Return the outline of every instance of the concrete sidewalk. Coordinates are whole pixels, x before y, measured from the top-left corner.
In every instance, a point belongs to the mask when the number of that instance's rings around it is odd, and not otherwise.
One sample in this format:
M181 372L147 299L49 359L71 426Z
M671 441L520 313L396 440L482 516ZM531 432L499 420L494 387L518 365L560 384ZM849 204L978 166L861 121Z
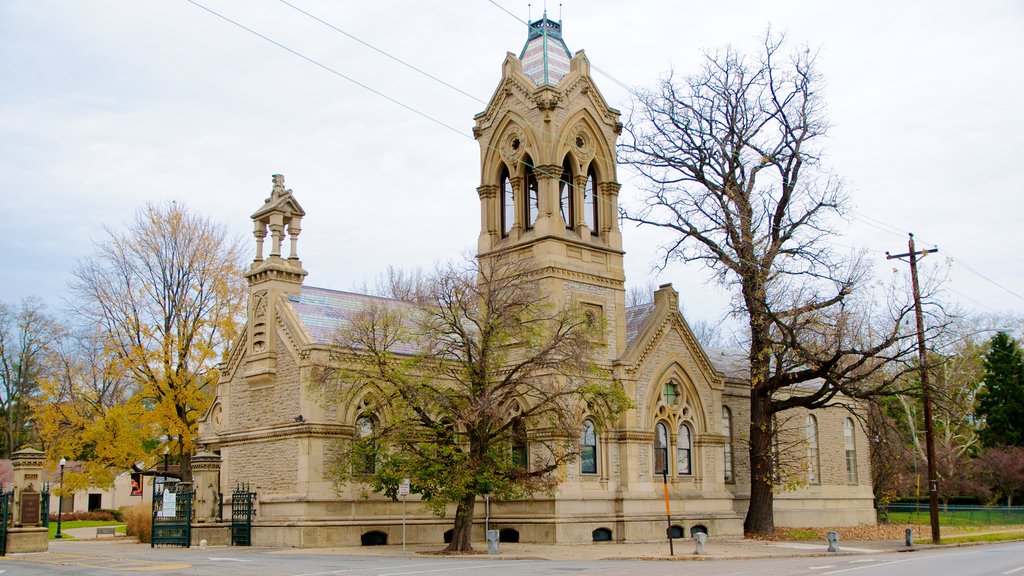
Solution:
M648 559L653 560L699 560L866 555L907 551L903 541L840 542L839 552L827 552L827 543L762 541L737 538L710 539L705 546L705 555L695 555L695 541L688 539L674 540L674 555L670 555L668 542L640 543L604 543L564 545L518 543L501 543L499 555L488 556L486 542L474 543L474 553L466 556L511 559L584 560ZM443 545L408 545L403 553L402 545L359 546L318 549L284 549L275 551L282 554L322 553L327 554L377 556L414 556L438 554L442 549ZM915 545L914 550L930 548L930 545Z
M474 552L461 555L469 559L531 559L557 561L628 560L703 561L707 560L847 556L869 556L914 550L925 550L935 548L929 544L917 544L912 548L905 547L903 541L840 541L838 552L827 552L827 542L786 542L753 540L738 538L712 538L705 544L705 555L695 555L695 541L690 539L674 540L674 555L670 555L667 541L644 543L618 543L612 542L565 545L521 543L500 543L500 554L488 555L486 542L473 542ZM293 548L213 546L206 548L195 546L188 550L180 549L185 554L210 550L231 551L235 554L244 554L249 551L275 554L413 557L440 555L444 544L409 545L403 550L401 544L384 546L351 546L327 548ZM115 538L107 536L96 538L95 527L73 529L64 531L77 539L50 542L50 552L58 552L74 549L81 553L94 547L102 548L105 554L120 553L131 555L151 546L122 536ZM161 546L160 550L173 550Z

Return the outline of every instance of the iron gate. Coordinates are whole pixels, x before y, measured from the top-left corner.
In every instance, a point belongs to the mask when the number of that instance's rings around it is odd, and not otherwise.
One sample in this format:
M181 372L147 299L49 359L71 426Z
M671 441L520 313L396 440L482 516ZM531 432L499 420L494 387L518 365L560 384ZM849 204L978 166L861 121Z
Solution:
M153 498L154 508L152 521L151 546L161 545L190 547L191 539L191 522L193 493L187 483L168 482L153 483Z
M49 524L50 487L48 483L43 483L41 488L40 499L40 526L48 528Z
M232 512L231 521L231 537L232 545L251 546L251 531L256 493L251 491L248 484L237 485L232 493L231 508Z
M0 556L6 555L8 524L10 509L10 505L14 497L13 487L10 491L4 491L0 484Z

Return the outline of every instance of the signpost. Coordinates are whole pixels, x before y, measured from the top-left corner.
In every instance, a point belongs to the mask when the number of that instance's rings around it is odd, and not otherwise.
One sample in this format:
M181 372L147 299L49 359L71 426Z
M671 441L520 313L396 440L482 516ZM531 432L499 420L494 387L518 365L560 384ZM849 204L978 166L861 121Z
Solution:
M166 518L172 518L176 517L176 492L167 489L165 484L165 489L163 494L162 507L160 514L161 517Z
M404 478L398 486L398 495L401 496L401 550L402 552L406 551L406 498L409 494L410 483L408 478Z

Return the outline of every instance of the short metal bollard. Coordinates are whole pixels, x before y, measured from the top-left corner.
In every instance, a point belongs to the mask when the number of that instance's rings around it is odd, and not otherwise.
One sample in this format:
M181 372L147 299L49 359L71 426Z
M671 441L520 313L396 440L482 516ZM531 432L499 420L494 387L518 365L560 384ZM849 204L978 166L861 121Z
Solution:
M827 535L828 539L828 552L838 552L839 550L838 541L839 543L839 533L835 531L829 531Z
M905 547L913 547L913 531L910 527L905 530Z
M705 554L705 544L707 540L707 534L701 532L697 532L694 536L696 543L695 550L694 554L699 555Z
M486 539L488 543L488 555L494 555L499 554L499 538L500 538L498 530L486 530Z

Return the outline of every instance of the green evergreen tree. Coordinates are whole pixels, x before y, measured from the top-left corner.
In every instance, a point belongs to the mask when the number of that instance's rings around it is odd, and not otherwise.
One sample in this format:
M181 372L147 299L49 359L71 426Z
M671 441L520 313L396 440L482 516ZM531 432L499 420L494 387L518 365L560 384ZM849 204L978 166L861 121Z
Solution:
M985 423L979 434L984 447L1001 446L1024 446L1024 357L1017 342L1006 333L1000 332L991 339L989 349L983 361L984 373L983 379L984 385L979 393L975 412L977 417Z

